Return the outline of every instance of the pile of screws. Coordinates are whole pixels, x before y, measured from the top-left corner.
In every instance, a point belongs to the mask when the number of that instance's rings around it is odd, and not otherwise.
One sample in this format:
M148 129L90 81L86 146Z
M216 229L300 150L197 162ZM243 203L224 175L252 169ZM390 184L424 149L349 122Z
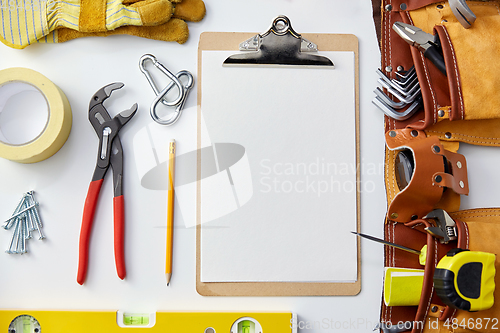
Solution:
M23 196L12 215L2 226L6 230L14 228L14 232L9 247L5 252L9 254L20 254L27 253L26 240L31 239L33 230L39 232L39 240L45 239L45 237L41 230L42 224L37 208L38 204L35 200L34 195L34 191L30 191L22 195Z

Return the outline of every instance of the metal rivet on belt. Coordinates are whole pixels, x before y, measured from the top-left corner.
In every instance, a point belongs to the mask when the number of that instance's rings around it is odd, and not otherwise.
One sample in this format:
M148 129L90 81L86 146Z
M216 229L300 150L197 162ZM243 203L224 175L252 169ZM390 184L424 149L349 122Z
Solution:
M446 132L445 135L446 138L449 139L453 136L452 135L450 132Z
M394 131L390 131L389 134L390 137L395 137L396 136L396 132Z
M440 151L440 147L436 145L435 144L432 148L435 153L439 153Z
M393 69L392 66L386 66L385 70L387 71L385 72L392 72Z
M402 10L406 10L407 9L407 5L404 3L403 2L400 6L401 11Z
M392 9L392 5L389 4L385 6L385 10L387 11L391 11Z
M462 167L462 165L460 161L456 161L458 162L456 164L459 169L463 168Z
M420 133L416 130L412 130L410 133L412 137L417 137L419 134Z
M440 183L442 180L442 176L438 175L435 177L435 181L438 183Z
M438 112L438 116L440 117L444 117L445 113L443 110L439 110Z
M463 188L465 187L464 182L462 181L460 181L459 184L460 187Z
M398 218L399 214L398 216L398 213L392 213L390 216L391 219L395 219Z

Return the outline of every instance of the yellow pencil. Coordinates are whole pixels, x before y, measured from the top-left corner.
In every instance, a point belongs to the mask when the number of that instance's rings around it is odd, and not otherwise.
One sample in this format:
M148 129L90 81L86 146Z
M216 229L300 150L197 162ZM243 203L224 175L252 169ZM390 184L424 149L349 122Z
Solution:
M175 140L172 139L169 145L169 158L168 181L168 186L167 209L167 223L166 246L166 266L165 271L167 286L169 285L172 274L172 265L173 243L173 233L174 211L174 188L175 166Z

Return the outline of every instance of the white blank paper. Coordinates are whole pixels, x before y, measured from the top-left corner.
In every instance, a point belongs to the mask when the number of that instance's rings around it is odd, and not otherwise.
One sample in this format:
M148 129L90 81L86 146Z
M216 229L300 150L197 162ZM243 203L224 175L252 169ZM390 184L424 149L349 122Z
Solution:
M201 224L201 282L354 282L357 277L357 238L349 232L357 230L355 79L355 60L353 52L319 52L335 63L335 69L286 67L223 67L222 62L235 51L203 51L201 111L208 135L210 142L202 142L202 147L218 143L233 143L244 146L247 166L239 165L232 169L236 177L231 177L231 167L219 171L225 180L218 191L214 191L214 186L205 187L201 181L201 221L208 221L202 217L205 211L216 217L212 210L214 200L227 200L229 186L233 186L234 197L252 196L231 213ZM243 185L238 183L239 179L249 179Z

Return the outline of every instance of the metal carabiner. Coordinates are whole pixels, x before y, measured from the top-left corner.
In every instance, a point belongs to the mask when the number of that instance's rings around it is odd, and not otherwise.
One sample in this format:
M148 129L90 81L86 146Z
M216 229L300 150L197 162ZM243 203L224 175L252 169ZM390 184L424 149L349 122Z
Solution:
M165 67L157 61L156 57L150 54L144 54L140 59L139 66L141 71L146 77L150 85L157 96L161 94L162 103L167 106L175 106L179 104L184 97L185 93L183 85L177 77ZM170 102L163 98L166 93L167 92L163 93L158 89L154 80L147 69L145 67L145 61L150 60L153 64L156 67L168 77L172 80L171 85L175 84L179 90L179 95L175 100Z
M194 84L194 79L191 73L186 70L182 70L177 73L175 77L180 78L181 76L185 76L189 79L184 86L184 93L181 100L177 105L173 115L167 119L162 119L158 116L156 112L156 108L159 102L163 100L163 98L174 86L174 82L172 82L161 91L154 100L151 105L150 110L151 117L158 123L166 126L173 125L180 117L189 92Z

